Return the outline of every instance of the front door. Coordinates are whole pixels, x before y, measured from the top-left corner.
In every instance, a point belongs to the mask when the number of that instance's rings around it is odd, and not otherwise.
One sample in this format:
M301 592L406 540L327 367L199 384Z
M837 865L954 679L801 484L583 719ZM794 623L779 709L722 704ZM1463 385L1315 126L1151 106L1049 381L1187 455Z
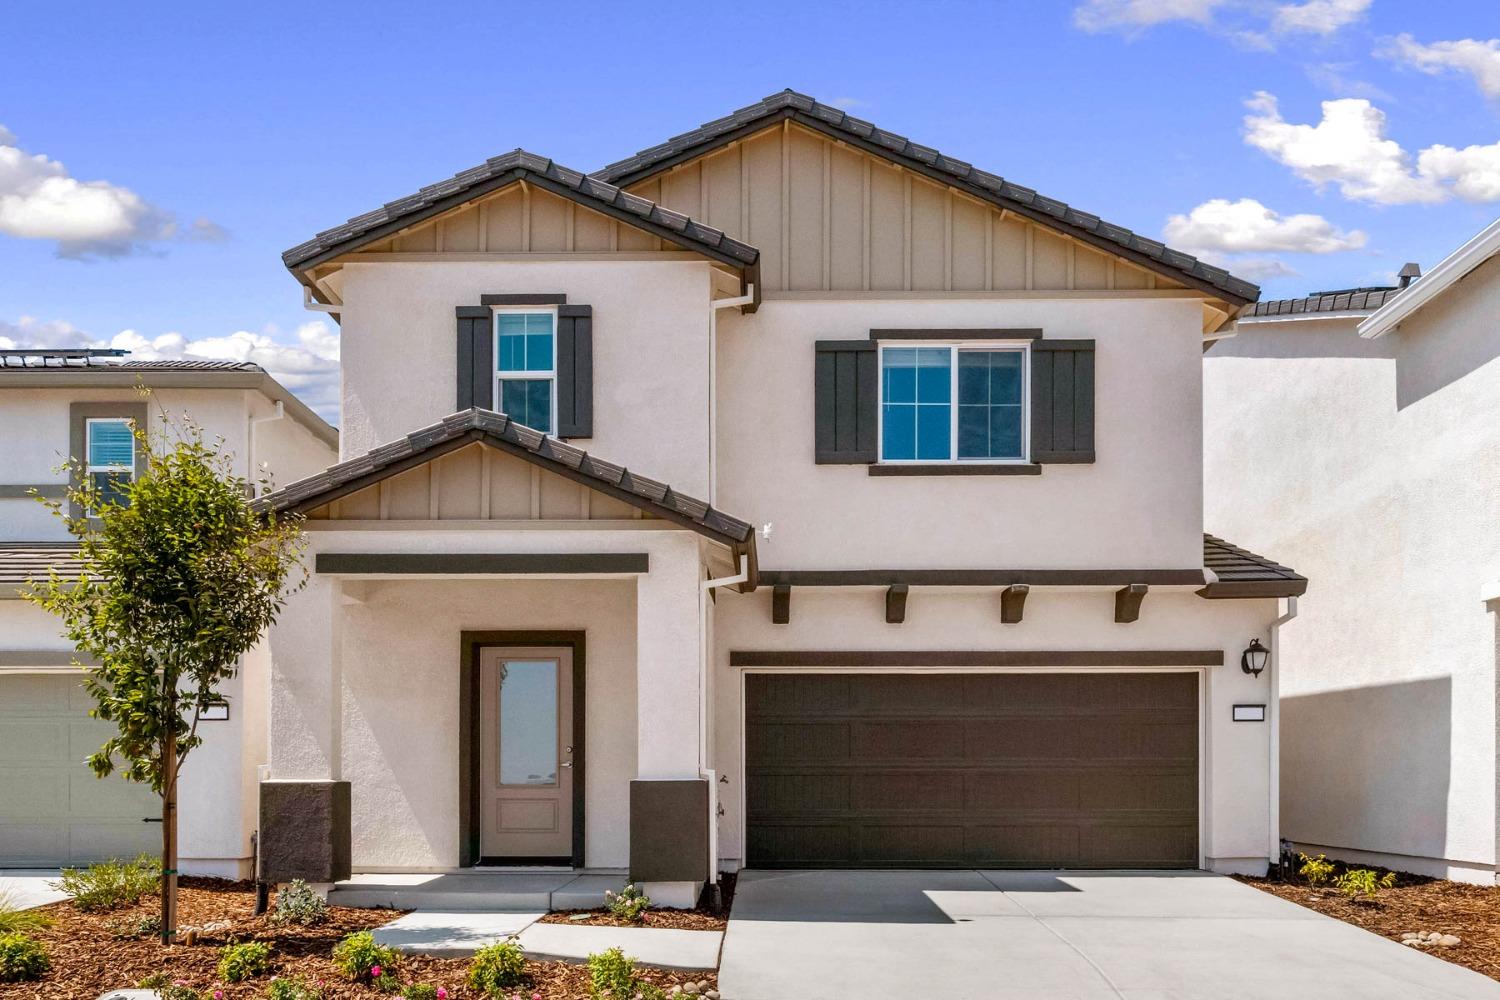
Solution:
M490 647L480 650L480 863L569 863L573 850L573 666L569 648L514 648Z

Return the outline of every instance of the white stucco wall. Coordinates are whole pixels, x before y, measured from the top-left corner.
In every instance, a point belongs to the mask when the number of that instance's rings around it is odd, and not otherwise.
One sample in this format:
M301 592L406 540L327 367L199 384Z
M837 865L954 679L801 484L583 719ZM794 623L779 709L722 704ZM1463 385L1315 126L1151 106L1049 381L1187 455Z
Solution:
M1481 587L1500 576L1500 427L1492 417L1500 391L1499 268L1471 276L1392 334L1373 342L1358 337L1352 321L1310 321L1248 326L1205 357L1206 528L1288 563L1311 579L1299 617L1282 632L1283 830L1293 840L1429 874L1493 882L1496 857L1496 613L1481 601Z
M1201 566L1200 306L1188 299L951 299L771 300L747 317L725 310L718 322L718 506L757 523L774 522L772 539L761 547L761 566L771 568L1009 567L1014 568L1189 568ZM1096 463L1047 466L1039 476L870 477L866 466L814 464L814 341L868 338L871 328L1041 328L1047 338L1096 340Z
M573 442L609 461L622 464L697 497L708 495L708 349L710 266L702 261L448 262L351 263L344 270L341 352L343 371L342 454L350 458L432 423L456 410L456 306L478 304L485 293L566 293L569 303L593 307L594 438Z
M1202 796L1200 849L1210 869L1261 872L1272 852L1272 723L1232 723L1231 708L1236 703L1272 703L1274 678L1269 672L1255 679L1239 670L1239 655L1252 636L1269 643L1269 625L1278 613L1275 600L1203 600L1190 591L1153 589L1145 599L1137 623L1114 623L1112 590L1032 590L1021 624L1001 624L997 592L986 589L911 590L904 624L885 624L883 588L793 588L791 622L773 626L768 587L749 595L722 596L716 608L714 653L715 735L713 766L730 780L719 792L725 811L718 828L721 863L732 868L741 860L743 827L742 668L729 667L729 653L734 650L903 649L1083 649L1224 650L1225 664L1201 670L1203 701L1201 754Z

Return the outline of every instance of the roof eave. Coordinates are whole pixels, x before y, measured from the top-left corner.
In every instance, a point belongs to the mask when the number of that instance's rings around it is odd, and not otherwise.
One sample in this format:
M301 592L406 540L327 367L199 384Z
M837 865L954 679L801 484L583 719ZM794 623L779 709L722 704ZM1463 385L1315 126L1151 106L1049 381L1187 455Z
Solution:
M1443 260L1427 274L1409 286L1400 294L1359 324L1358 331L1361 337L1373 339L1389 333L1427 304L1445 292L1469 273L1500 251L1500 220L1496 220Z

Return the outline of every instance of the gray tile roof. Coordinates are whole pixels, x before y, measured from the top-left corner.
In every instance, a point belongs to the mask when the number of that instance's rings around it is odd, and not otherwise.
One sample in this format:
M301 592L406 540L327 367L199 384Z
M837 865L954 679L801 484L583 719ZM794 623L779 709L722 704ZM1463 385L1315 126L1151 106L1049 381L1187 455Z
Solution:
M1218 576L1218 580L1199 591L1202 596L1213 598L1265 597L1288 597L1304 594L1308 580L1287 567L1209 534L1204 534L1204 565Z
M40 582L48 578L50 569L55 568L63 579L77 580L81 572L81 565L77 556L79 547L76 542L0 542L0 594L17 591L32 580Z
M786 90L594 172L593 177L625 187L661 169L758 130L777 120L787 118L953 184L997 205L1072 234L1110 250L1144 258L1151 267L1168 270L1194 286L1208 286L1237 300L1252 301L1260 296L1258 286L1188 255L1039 193L863 121L805 95Z
M751 524L714 509L705 502L674 490L667 484L645 477L513 421L504 414L473 407L454 414L441 421L260 498L256 504L271 510L308 510L474 441L483 441L543 468L579 481L655 515L687 526L727 544L754 544Z
M1242 317L1270 317L1351 311L1372 312L1378 309L1403 289L1395 287L1383 286L1316 292L1306 297L1256 302L1242 313Z
M346 252L522 177L576 202L626 220L675 243L740 266L753 266L758 260L760 251L717 230L596 178L562 166L545 157L517 149L352 219L284 252L283 264L292 270L331 252Z
M62 370L133 371L146 372L169 371L218 371L262 373L262 366L248 362L168 359L149 361L122 361L116 356L85 355L69 351L55 353L23 352L10 352L0 349L0 369L8 371L32 370L43 371Z

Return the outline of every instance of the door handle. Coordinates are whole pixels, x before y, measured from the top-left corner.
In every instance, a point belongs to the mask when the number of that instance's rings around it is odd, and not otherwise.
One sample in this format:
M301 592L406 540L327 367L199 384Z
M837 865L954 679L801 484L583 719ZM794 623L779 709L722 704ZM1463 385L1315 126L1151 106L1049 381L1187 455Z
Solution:
M573 762L569 761L567 762L563 762L559 765L564 768L573 768Z

